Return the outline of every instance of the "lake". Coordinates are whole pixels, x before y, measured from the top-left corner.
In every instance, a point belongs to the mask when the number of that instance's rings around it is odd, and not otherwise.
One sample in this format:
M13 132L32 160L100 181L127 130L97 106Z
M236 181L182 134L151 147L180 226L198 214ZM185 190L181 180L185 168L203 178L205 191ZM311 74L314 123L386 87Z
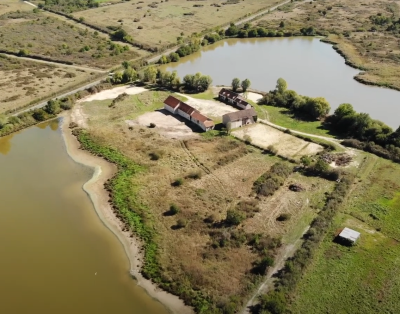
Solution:
M93 173L91 169L76 163L68 156L57 119L0 139L0 237L1 241L0 250L0 312L14 314L36 313L47 314L79 314L142 313L167 314L165 307L150 297L141 287L137 286L129 273L130 265L122 245L111 231L105 227L97 215L89 198L82 188L83 184L90 179Z
M356 111L369 113L372 118L380 120L396 129L400 123L400 92L393 90L377 87L364 85L352 79L359 71L346 65L344 59L332 49L331 45L321 42L318 38L308 37L294 37L292 38L263 38L241 39L228 39L205 47L198 52L183 58L178 62L161 66L161 69L171 71L176 70L181 78L188 74L199 72L212 76L213 85L230 85L233 78L237 77L242 80L248 78L252 83L251 87L258 90L267 91L274 89L278 78L282 77L287 81L288 87L303 95L315 97L325 97L331 104L331 113L342 103L351 103Z

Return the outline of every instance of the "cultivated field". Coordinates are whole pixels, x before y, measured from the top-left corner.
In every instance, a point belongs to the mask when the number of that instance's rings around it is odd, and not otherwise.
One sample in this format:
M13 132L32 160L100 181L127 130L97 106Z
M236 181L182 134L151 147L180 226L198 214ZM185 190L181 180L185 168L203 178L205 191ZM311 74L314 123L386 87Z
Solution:
M249 137L252 144L262 148L267 149L272 145L276 149L278 154L284 157L298 159L304 155L313 155L323 150L323 149L320 145L302 140L291 135L285 133L267 125L259 123L233 130L230 134L241 139L245 139Z
M89 70L80 70L68 67L51 65L40 62L28 61L15 58L10 58L0 55L0 113L25 105L36 99L49 96L55 95L58 90L67 88L81 82L83 83L92 77L95 73L91 74Z
M112 106L112 100L100 100L81 103L83 114L87 117L89 132L99 143L116 148L147 170L131 178L132 191L137 199L149 209L146 220L157 231L158 257L163 269L162 280L169 283L168 287L189 301L193 294L184 291L198 291L211 297L213 303L223 308L237 308L253 289L256 282L261 279L254 267L260 260L260 253L247 244L256 233L262 244L268 246L268 254L273 255L277 248L275 243L290 241L299 236L312 219L332 184L320 178L304 177L297 173L292 174L276 196L256 198L252 189L254 181L280 159L262 153L262 151L216 131L193 137L172 139L166 136L165 128L180 126L175 122L168 122L175 117L166 116L161 112L149 112L160 108L168 93L159 91L148 91L128 97ZM227 211L239 208L246 219L237 227L225 223ZM301 183L304 189L301 193L288 190L288 183ZM276 221L282 213L289 214L293 217L285 221ZM177 213L170 213L171 203L178 209ZM148 128L151 122L156 124L156 128Z
M152 0L144 0L142 1L131 1L119 4L102 7L74 13L74 17L82 17L88 22L105 28L108 26L120 26L124 29L132 36L135 41L154 47L161 48L169 44L173 44L177 42L177 37L187 37L196 32L198 33L206 29L227 24L240 18L248 14L273 5L280 2L279 0L258 0L234 1L230 4L215 6L216 1L210 0L201 1L201 2L181 0L173 0L162 2L155 2Z
M139 57L139 55L134 48L119 44L115 44L91 30L79 28L73 25L42 13L23 12L19 13L15 12L0 16L0 49L16 53L21 52L28 55L35 55L47 57L55 60L71 62L78 65L82 65L105 69L118 65L124 60L130 60Z
M400 175L400 166L372 155L365 154L365 158L361 164L358 177L352 191L316 254L315 262L309 266L296 291L294 302L290 307L292 313L384 313L398 313L400 309L399 299L400 295L399 277L400 269L399 257L400 253L400 193L400 185L398 179ZM361 232L361 238L355 247L345 247L333 242L335 234L343 227L349 227Z
M0 3L0 15L2 15L9 12L18 11L16 10L25 11L32 11L32 10L34 7L23 2L19 0L2 0Z
M362 1L340 0L331 1L295 2L282 7L280 11L275 11L262 17L256 24L267 28L298 32L301 28L314 27L315 30L328 35L328 39L337 43L339 47L346 55L352 63L369 70L359 77L364 80L378 83L382 85L392 85L400 89L399 77L400 69L400 50L397 26L392 30L387 30L392 20L395 24L400 15L400 7L399 2L388 0L373 1L369 0ZM280 27L280 22L284 20L284 28Z

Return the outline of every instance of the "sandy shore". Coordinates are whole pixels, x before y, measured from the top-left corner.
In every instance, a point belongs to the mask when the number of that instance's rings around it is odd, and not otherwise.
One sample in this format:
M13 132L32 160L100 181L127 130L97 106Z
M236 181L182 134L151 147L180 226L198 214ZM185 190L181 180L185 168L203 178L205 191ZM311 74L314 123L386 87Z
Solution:
M68 154L70 155L73 160L94 169L94 174L92 178L84 184L83 188L90 197L97 213L100 218L104 223L118 238L123 245L130 262L130 274L136 278L138 284L146 290L149 295L164 304L172 313L179 314L191 314L195 312L189 307L184 305L183 301L177 297L160 289L150 281L144 278L140 272L143 256L140 252L141 246L140 241L134 237L132 238L130 232L126 232L122 231L123 225L113 212L109 202L108 192L104 188L104 183L116 173L117 169L115 165L108 162L101 158L91 155L89 152L79 149L80 145L75 136L73 136L68 124L72 121L71 116L75 116L73 112L68 112L63 115L62 131Z

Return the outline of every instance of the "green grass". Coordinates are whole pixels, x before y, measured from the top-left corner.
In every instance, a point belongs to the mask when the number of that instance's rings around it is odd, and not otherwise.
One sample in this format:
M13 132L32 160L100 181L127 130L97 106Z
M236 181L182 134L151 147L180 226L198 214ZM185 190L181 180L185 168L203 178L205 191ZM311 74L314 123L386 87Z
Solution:
M367 158L361 165L354 189L344 204L341 213L337 215L327 235L316 253L314 261L309 267L297 287L294 300L289 309L294 313L400 313L400 305L398 301L400 297L400 247L399 243L400 235L400 185L398 181L400 174L400 166L380 158L366 154ZM332 241L336 232L342 227L349 227L360 232L362 236L356 246L350 248L337 244Z
M216 97L212 92L211 90L207 90L207 91L201 93L195 94L190 94L190 97L197 99L210 100L214 100L215 96Z
M321 136L333 137L329 132L329 130L323 129L320 121L313 121L311 122L298 120L294 118L289 114L288 114L286 109L278 107L263 105L262 108L267 111L269 121L280 126L293 130Z

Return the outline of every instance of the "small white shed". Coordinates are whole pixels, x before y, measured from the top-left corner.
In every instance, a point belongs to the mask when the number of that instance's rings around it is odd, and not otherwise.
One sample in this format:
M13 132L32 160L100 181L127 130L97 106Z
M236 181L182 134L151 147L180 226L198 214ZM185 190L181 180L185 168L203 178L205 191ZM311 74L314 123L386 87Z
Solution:
M345 227L340 233L338 236L342 239L343 239L352 243L353 244L359 239L360 235L360 233L356 231L349 228Z

